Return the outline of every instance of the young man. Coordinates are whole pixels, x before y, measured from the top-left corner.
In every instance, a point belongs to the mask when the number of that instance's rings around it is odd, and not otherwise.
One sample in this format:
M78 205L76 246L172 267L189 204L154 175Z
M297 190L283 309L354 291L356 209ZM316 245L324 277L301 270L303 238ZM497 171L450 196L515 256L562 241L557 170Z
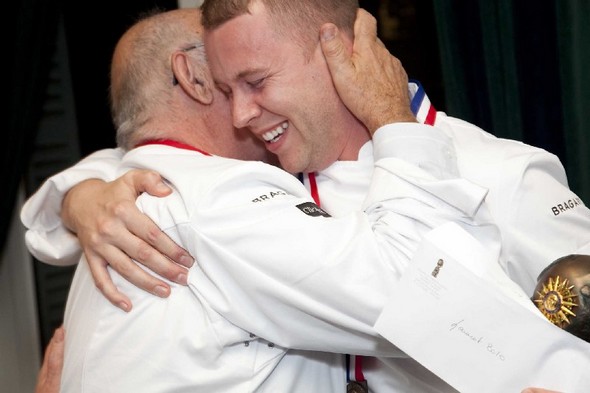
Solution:
M292 172L321 172L315 176L320 193L334 192L334 175L344 179L340 182L350 187L351 181L346 179L352 172L337 167L349 165L359 174L362 151L359 146L368 141L367 130L364 124L346 110L346 105L375 102L367 97L383 95L384 91L349 87L363 85L358 80L368 81L376 72L370 68L375 64L355 57L349 71L342 65L332 74L343 81L335 86L346 86L347 79L355 82L335 93L331 88L331 77L322 61L322 53L316 33L327 22L334 22L344 38L345 46L339 49L343 54L353 51L350 19L357 7L357 1L302 1L295 4L262 0L235 2L223 0L210 0L203 3L203 20L209 65L216 83L232 98L232 114L235 126L247 128L266 143L267 149L277 155L283 167ZM577 251L590 252L590 210L567 186L567 179L558 158L544 151L518 142L498 139L467 123L435 111L424 98L424 91L418 86L411 86L417 117L440 128L454 140L460 175L490 190L486 200L502 235L502 253L500 262L505 271L528 293L532 293L540 271L553 260ZM390 114L402 113L407 104L399 101L397 106L388 109ZM331 201L341 198L326 198L323 206L336 213ZM362 178L369 179L369 174L366 170ZM332 152L326 160L325 150ZM271 138L271 130L278 135ZM326 35L329 24L322 33Z
M235 126L247 128L266 143L268 149L279 157L282 166L291 172L311 172L309 188L314 180L323 206L336 214L357 207L351 203L350 187L359 190L358 204L370 178L360 144L367 140L364 124L346 111L346 105L361 102L372 93L369 89L339 89L336 96L330 86L331 78L322 61L322 52L314 32L320 30L325 22L333 22L345 38L341 53L353 52L350 18L357 5L355 1L303 1L292 3L258 0L235 2L223 0L210 0L203 3L203 20L209 65L216 84L232 99L232 114ZM590 211L576 195L567 188L566 176L558 159L546 152L514 141L500 140L467 123L436 112L419 100L425 93L414 86L414 104L424 108L420 118L440 128L453 139L461 176L489 189L486 201L494 221L500 230L502 241L499 262L508 275L531 295L539 274L550 262L562 256L574 253L590 254ZM371 386L386 386L393 383L387 362L371 359L365 375ZM352 80L374 76L373 63L364 63L352 56L354 72L340 66L332 76ZM402 112L405 102L398 107L390 108L390 113ZM327 26L323 26L323 38L330 36ZM345 200L337 194L348 194Z

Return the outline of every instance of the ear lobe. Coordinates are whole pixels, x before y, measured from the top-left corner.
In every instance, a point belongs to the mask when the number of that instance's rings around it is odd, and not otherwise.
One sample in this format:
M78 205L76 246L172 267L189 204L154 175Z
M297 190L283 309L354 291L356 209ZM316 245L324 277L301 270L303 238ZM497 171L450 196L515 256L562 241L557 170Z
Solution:
M193 66L192 62L188 55L182 51L177 51L172 54L171 61L171 67L174 77L178 83L179 87L183 89L185 93L197 101L204 105L208 105L212 103L213 99L213 93L209 81L202 71Z

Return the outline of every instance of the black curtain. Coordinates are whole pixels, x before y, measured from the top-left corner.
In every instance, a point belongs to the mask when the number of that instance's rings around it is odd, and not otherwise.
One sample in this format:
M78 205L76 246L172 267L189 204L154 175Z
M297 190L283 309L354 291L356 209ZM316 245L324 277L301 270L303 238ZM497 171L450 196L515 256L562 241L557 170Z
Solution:
M8 26L7 32L8 38L3 42L7 45L6 52L7 73L5 79L8 100L6 107L7 128L5 135L7 139L0 148L2 149L3 171L1 180L5 187L0 200L2 216L0 223L0 251L3 251L12 215L17 193L24 170L30 158L40 116L43 98L47 82L51 56L57 29L59 1L45 0L22 0L13 4L14 9L7 13L4 19Z
M70 0L18 0L6 14L8 23L7 54L8 71L6 79L8 86L7 118L8 122L7 139L2 147L3 167L2 180L6 187L1 199L3 219L0 224L0 251L3 250L19 187L23 182L26 196L34 192L47 177L72 164L80 158L98 149L115 146L115 132L111 122L108 100L108 87L110 60L116 41L141 13L157 8L164 10L177 8L176 0L105 1L94 4ZM54 329L61 324L68 287L74 269L49 266L35 260L35 273L42 348L46 345Z
M432 0L360 0L359 5L375 16L378 23L378 32L379 36L391 53L401 61L410 79L418 79L426 87L430 99L435 103L438 110L446 110L444 89L441 71L441 65Z
M140 14L153 8L168 9L176 8L177 4L174 0L103 1L95 4L69 0L18 0L11 3L6 15L8 37L5 41L8 67L5 81L8 85L6 113L8 127L5 133L7 139L2 147L3 171L1 180L5 187L0 203L3 218L0 223L0 250L4 249L4 244L14 206L17 190L25 174L32 154L46 94L55 47L58 22L63 18L65 28L75 104L74 110L80 132L78 140L81 156L100 148L114 146L114 130L111 122L108 104L108 83L110 59L115 43L125 29L131 25ZM28 195L35 190L27 189Z
M155 9L168 10L177 8L177 0L110 0L93 3L82 1L65 0L66 5L63 9L69 53L79 131L80 150L82 157L100 148L115 146L115 132L111 120L108 98L110 59L117 41L127 28L131 26L142 13Z
M583 0L560 1L504 0L489 1L485 0L433 0L439 41L447 110L449 114L469 121L500 137L515 139L543 148L557 155L565 165L571 187L587 204L590 199L590 134L583 115L590 102L590 80L586 72L590 66L590 2Z
M559 61L563 115L563 124L567 162L567 167L572 188L578 192L586 204L590 204L590 127L586 124L588 120L586 116L590 103L590 39L590 2L585 0L578 0L574 1L556 1L557 29L557 38Z

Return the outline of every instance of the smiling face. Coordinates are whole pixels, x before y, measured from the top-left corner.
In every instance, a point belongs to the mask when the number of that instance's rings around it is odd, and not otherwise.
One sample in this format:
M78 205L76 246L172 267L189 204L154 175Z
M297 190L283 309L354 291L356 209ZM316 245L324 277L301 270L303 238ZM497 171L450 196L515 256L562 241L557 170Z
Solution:
M281 21L271 19L261 3L256 2L250 6L250 12L239 16L205 33L205 46L212 75L219 88L228 96L231 102L233 125L238 128L246 127L259 138L265 141L268 150L278 155L282 167L289 172L312 171L324 169L338 159L356 159L360 146L350 144L350 132L358 122L346 108L337 95L318 41L306 49L290 35L277 33L271 26Z
M252 161L263 161L277 166L276 157L267 151L261 141L245 130L238 129L234 128L231 119L230 104L228 98L218 91L214 91L213 102L207 107L206 124L206 128L211 134L209 138L212 147L208 152L229 158ZM203 143L203 136L199 135L194 143L199 145Z

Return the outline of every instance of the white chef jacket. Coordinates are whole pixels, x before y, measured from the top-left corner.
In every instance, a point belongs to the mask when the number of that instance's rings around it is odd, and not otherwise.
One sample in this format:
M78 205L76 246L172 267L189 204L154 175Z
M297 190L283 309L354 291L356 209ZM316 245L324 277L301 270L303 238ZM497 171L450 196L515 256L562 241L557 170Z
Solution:
M566 173L558 157L542 149L512 140L498 138L465 121L437 112L435 125L444 131L453 141L457 157L457 162L461 176L488 189L486 203L501 233L502 241L500 264L507 274L527 293L532 295L540 272L553 261L563 256L575 253L590 254L590 210L580 198L569 189ZM424 89L418 84L410 84L417 97ZM429 106L429 99L425 97L422 107ZM419 121L423 112L419 110Z
M438 112L435 123L453 138L454 148L447 151L455 155L463 175L490 189L485 201L495 220L499 221L502 235L501 264L525 288L533 284L539 271L556 256L574 252L587 252L588 242L588 211L568 189L563 169L555 157L541 150L516 142L498 139L473 126ZM356 162L338 162L316 176L323 208L335 215L341 215L360 208L367 189L373 164L372 144L368 143L362 149ZM29 228L35 229L27 234L28 245L44 260L73 253L77 248L74 237L68 249L55 250L57 244L54 240L61 238L57 213L65 190L87 176L75 176L64 181L54 180L61 185L38 197L30 211ZM409 358L365 358L363 371L373 392L397 392L444 391L446 387ZM41 223L37 216L42 212L43 206L50 207L44 210L55 216ZM534 225L533 229L542 233L538 246L534 241L537 232L527 230ZM554 213L556 206L559 213L549 216L543 213L547 207ZM562 203L549 204L540 202L564 199ZM544 195L528 191L534 188L543 190ZM551 248L551 253L543 252L537 247ZM536 256L532 258L519 258L532 253ZM413 154L412 149L404 149L409 156ZM531 216L526 221L519 218L526 215ZM96 168L101 166L91 162L90 166ZM280 373L276 374L277 380L283 379ZM278 365L285 364L286 355ZM545 198L549 194L554 198Z
M568 188L565 170L556 156L544 150L516 141L498 138L467 122L448 116L442 112L437 112L434 125L444 131L453 141L459 170L462 176L488 189L486 204L501 234L500 264L506 273L528 294L532 296L540 272L550 263L559 257L575 253L590 254L590 211L580 198ZM322 207L336 216L360 209L369 185L373 162L372 143L368 142L361 150L357 162L339 161L315 176ZM422 380L429 377L427 372L407 358L364 358L363 363L363 372L370 388L377 392L390 386L401 386L398 391L410 392L419 391L411 382L403 388L404 375L412 376L419 373ZM412 102L416 106L418 119L424 122L430 103L427 96L421 103ZM410 88L413 99L424 93L420 85L411 83ZM305 185L310 188L309 177L304 177ZM436 378L430 386L437 386Z
M497 231L482 205L487 190L456 177L451 141L434 128L416 124L397 124L375 133L376 159L372 187L363 206L365 213L356 212L332 219L310 202L309 193L297 179L265 164L231 160L166 146L144 146L126 154L117 174L136 167L158 170L171 184L175 192L164 199L143 195L138 200L139 207L156 221L170 237L184 246L198 260L189 273L189 287L174 285L170 298L160 299L135 288L113 272L114 282L132 299L135 309L128 315L110 305L94 287L86 264L79 264L68 301L65 322L68 338L62 387L64 391L189 391L199 388L223 392L273 391L344 392L342 355L286 350L292 348L400 357L405 355L375 333L372 327L388 297L388 293L425 231L453 219L479 238L487 239L491 249L497 248ZM35 198L24 207L21 218L30 229L26 239L30 247L57 245L61 228L45 216L37 217L35 210L44 206ZM420 373L399 375L392 386L381 388L372 384L372 391L444 391L450 388L441 382L442 390L426 385ZM67 189L66 183L80 180L57 175L40 190L45 196ZM417 151L406 161L395 157L410 148ZM73 249L54 247L53 252L37 253L46 257ZM51 228L41 243L40 228ZM283 236L290 241L279 243L276 236Z

